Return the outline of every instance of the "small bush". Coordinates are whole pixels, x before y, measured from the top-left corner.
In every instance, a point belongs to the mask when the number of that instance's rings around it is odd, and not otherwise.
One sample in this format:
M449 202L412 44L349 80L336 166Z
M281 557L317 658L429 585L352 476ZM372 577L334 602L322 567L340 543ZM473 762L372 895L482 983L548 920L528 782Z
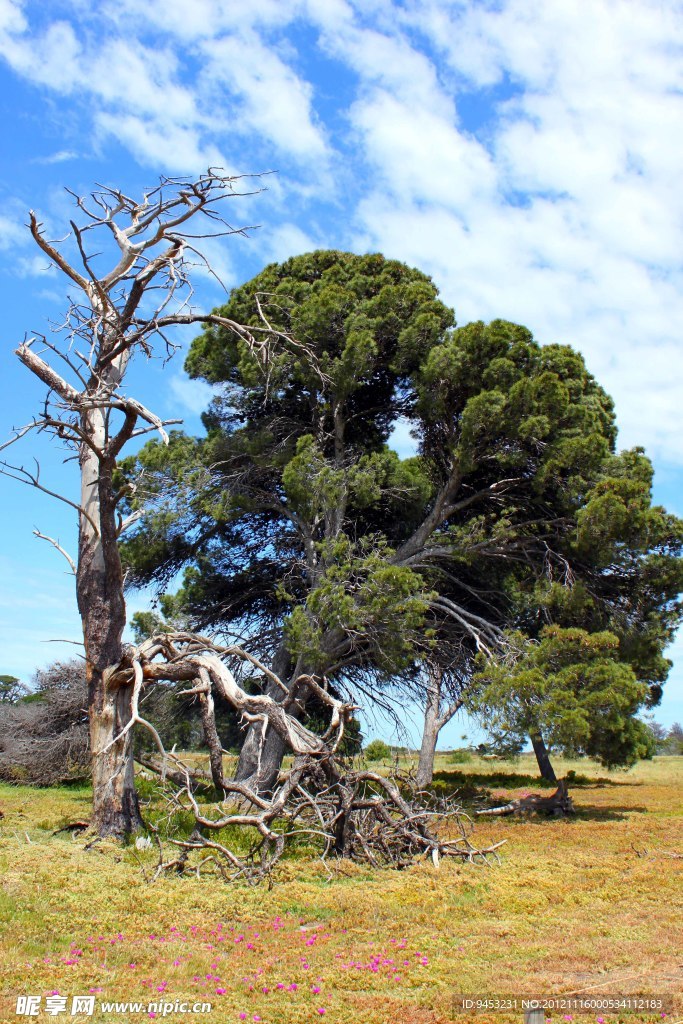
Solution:
M454 764L464 764L472 762L472 754L465 748L458 748L451 752L448 757L448 762Z
M370 761L381 761L391 758L392 752L390 747L383 740L374 740L367 745L364 751L365 757Z

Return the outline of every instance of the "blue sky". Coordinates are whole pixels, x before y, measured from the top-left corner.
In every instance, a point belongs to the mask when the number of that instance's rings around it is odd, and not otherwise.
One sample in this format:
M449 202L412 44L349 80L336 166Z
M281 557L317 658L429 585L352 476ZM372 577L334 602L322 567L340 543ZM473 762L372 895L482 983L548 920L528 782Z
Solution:
M86 193L97 180L137 194L160 174L195 174L213 163L240 173L271 171L259 196L234 200L233 223L261 225L249 238L211 243L210 254L227 288L248 279L268 261L319 247L385 252L430 273L462 323L501 316L528 325L540 341L572 343L616 401L622 447L643 444L656 465L656 500L683 515L682 391L683 113L683 9L680 4L627 0L499 0L493 2L446 0L192 0L0 0L0 109L3 125L0 159L0 248L3 325L0 438L29 419L42 394L12 353L24 333L41 331L65 309L65 285L33 246L24 224L33 207L57 238L73 213L64 186ZM50 640L78 640L79 626L67 563L31 533L35 526L74 550L75 525L67 508L0 478L4 526L0 551L0 612L4 671L28 677L35 668L79 649ZM195 431L208 391L184 377L181 356L164 368L159 361L135 367L130 390L162 416L184 415L187 428ZM73 470L56 449L30 441L12 458L39 459L45 483L73 485ZM683 720L683 643L670 649L675 663L658 720ZM223 297L216 283L198 274L196 302L208 309ZM454 724L449 742L457 742L462 726Z

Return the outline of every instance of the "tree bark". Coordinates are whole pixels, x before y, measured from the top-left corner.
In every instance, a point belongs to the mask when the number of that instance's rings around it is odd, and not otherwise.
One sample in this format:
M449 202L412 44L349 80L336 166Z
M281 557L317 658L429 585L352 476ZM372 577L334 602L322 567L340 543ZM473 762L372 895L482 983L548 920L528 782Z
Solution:
M258 721L249 725L244 743L241 749L233 781L245 784L257 794L271 791L277 780L286 748L285 743L275 731L270 729L263 740L263 725ZM284 647L280 647L273 660L272 672L281 679L286 679L292 671L291 657ZM278 702L286 695L273 681L269 679L264 692ZM288 713L293 717L298 718L296 707L291 707Z
M462 699L458 699L444 706L444 671L439 665L429 665L427 669L426 702L423 734L416 776L416 785L420 788L424 788L432 782L436 746L439 734L442 729L462 706Z
M79 516L79 552L77 574L77 597L83 628L89 701L89 715L93 787L93 812L91 825L99 835L121 837L143 827L134 783L133 730L129 730L117 740L131 718L133 685L110 685L112 670L121 660L123 652L122 637L126 622L122 567L118 551L113 476L116 459L103 457L83 443L80 454L81 478L81 506L85 513ZM81 420L83 430L101 453L106 443L106 412L96 409L83 413Z
M216 727L213 696L209 687L206 693L201 694L199 698L200 706L200 711L205 741L209 750L210 769L213 782L219 794L223 794L223 781L224 777L221 741Z
M259 795L272 791L276 783L286 749L284 741L271 728L267 733L265 741L262 741L262 728L260 724L251 726L241 752L234 780L243 784Z
M557 778L551 762L549 756L547 749L540 731L534 731L530 736L533 748L542 778L552 782L556 782Z
M428 685L423 734L416 775L416 783L419 788L424 788L432 782L433 776L435 752L439 731L438 715L440 696L438 683L434 683L430 672L430 681Z

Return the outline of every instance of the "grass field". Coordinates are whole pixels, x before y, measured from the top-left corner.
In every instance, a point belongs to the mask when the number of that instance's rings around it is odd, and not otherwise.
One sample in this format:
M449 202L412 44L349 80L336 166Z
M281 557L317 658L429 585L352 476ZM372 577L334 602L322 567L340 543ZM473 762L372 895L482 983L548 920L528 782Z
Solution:
M683 759L661 757L627 772L607 773L591 762L557 762L558 775L574 769L579 778L572 791L578 813L571 819L481 818L476 833L480 844L507 838L498 867L443 863L438 871L430 862L403 872L373 872L345 863L332 867L332 879L317 860L290 860L282 864L272 889L229 886L214 879L168 879L149 886L144 879L140 863L154 864L156 855L101 842L86 852L83 841L53 830L89 814L89 791L0 786L0 928L1 1020L125 1021L150 1019L151 1013L102 1009L102 1001L212 1003L212 1012L169 1013L168 1019L230 1024L244 1020L275 1024L301 1024L321 1019L336 1024L448 1024L467 1020L495 1024L523 1021L522 1013L457 1013L454 995L561 994L590 986L597 996L680 989L683 970L681 877L683 842L681 826ZM437 781L444 788L477 786L504 797L540 788L532 759L524 756L514 764L474 760L464 765L437 764ZM580 1014L559 1010L548 1013L551 1021L660 1021L661 1014ZM17 995L41 995L39 1017L15 1016ZM96 995L95 1013L70 1014L73 995ZM67 996L66 1012L49 1017L45 1010L48 995ZM683 1018L681 1011L665 1017L668 1024Z

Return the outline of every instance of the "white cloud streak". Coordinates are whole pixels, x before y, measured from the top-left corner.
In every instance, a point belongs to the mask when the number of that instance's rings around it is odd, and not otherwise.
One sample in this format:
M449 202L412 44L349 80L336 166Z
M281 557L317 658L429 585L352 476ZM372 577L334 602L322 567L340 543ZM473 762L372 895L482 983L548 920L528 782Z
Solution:
M501 0L495 3L466 0L295 0L291 4L262 0L236 6L231 0L195 0L190 17L184 0L106 0L94 11L79 0L65 0L37 21L38 1L0 0L0 52L17 74L69 100L88 99L96 139L103 148L113 137L147 167L187 173L227 161L237 149L286 168L273 183L261 251L274 259L319 243L380 249L430 271L461 320L501 316L527 323L542 341L565 341L582 349L590 367L616 399L623 444L644 443L653 455L680 463L681 349L676 323L682 318L683 197L680 189L683 110L683 20L678 6L642 0ZM326 121L311 58L341 66L354 83L353 93L338 110L335 132ZM324 197L336 205L336 227L311 227L291 210Z

